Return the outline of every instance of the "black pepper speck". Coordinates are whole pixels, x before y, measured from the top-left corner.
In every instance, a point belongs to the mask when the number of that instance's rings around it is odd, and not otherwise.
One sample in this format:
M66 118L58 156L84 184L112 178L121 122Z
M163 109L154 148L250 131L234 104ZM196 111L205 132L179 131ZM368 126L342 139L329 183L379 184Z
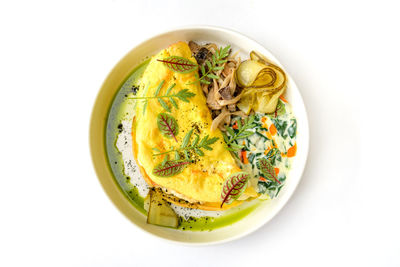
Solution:
M133 85L131 89L134 95L135 94L136 96L136 94L139 89L139 87L135 85Z

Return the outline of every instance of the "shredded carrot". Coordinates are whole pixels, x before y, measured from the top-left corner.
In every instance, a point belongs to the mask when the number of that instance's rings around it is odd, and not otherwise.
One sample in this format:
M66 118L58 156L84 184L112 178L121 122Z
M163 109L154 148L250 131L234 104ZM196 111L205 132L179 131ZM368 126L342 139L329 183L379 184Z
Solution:
M267 181L264 177L260 176L259 180L264 182L268 182Z
M287 153L287 157L294 157L296 155L297 149L297 145L296 143L291 147L289 148Z
M278 175L280 170L279 168L274 168L276 175Z
M283 152L281 152L281 156L284 157L286 157L286 154Z
M267 119L266 117L262 117L261 120L264 124Z
M238 126L236 121L232 127L234 129L238 129Z
M266 156L268 154L271 149L272 148L269 148L265 150L264 153Z
M272 139L272 136L270 132L266 132L266 135L268 139Z
M247 156L247 151L243 151L242 149L241 154L241 160L244 164L248 164L249 162Z
M269 126L269 131L273 137L277 132L277 130L274 124L272 123L270 127Z
M282 94L279 98L280 98L283 102L288 103L288 102L284 97Z

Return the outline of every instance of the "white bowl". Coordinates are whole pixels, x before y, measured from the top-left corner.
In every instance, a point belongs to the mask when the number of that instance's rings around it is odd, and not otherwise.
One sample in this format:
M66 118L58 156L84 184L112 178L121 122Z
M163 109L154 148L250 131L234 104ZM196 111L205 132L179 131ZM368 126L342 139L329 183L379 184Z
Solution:
M142 214L127 200L114 179L107 162L105 147L105 128L108 111L113 99L122 82L137 65L142 62L144 58L155 54L169 45L178 41L186 41L193 40L203 42L215 42L221 44L231 44L234 52L239 49L242 54L248 55L251 50L256 50L281 65L277 59L264 47L248 37L234 31L217 27L205 26L191 26L177 29L157 35L141 43L124 56L107 77L97 97L93 110L90 127L90 145L93 162L96 172L103 187L107 194L119 210L135 225L140 229L155 236L172 241L188 244L212 244L226 242L243 237L258 229L269 221L282 209L294 192L301 178L306 162L309 144L309 133L308 122L305 107L299 90L288 73L288 87L285 97L293 107L293 111L297 119L297 153L285 184L278 197L270 201L265 201L252 212L244 218L232 225L211 231L199 232L183 231L146 224L146 217Z

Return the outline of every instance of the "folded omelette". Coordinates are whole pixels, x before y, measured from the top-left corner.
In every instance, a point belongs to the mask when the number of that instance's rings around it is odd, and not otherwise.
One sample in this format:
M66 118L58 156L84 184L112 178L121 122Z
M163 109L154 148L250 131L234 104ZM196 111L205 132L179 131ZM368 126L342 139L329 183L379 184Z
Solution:
M176 84L170 94L176 93L183 89L187 89L196 95L187 102L177 100L178 110L166 101L170 108L170 114L176 119L179 129L175 138L168 138L162 135L157 125L157 115L166 111L156 99L148 99L145 113L143 110L145 105L139 101L136 107L136 116L133 123L132 135L134 155L147 184L162 190L166 199L171 202L183 206L208 210L219 210L221 205L221 189L224 182L229 175L241 171L230 152L226 150L224 141L220 130L210 131L212 117L206 103L206 99L198 82L193 83L196 79L196 71L188 73L181 73L170 70L159 60L173 56L179 56L196 62L188 45L184 42L178 42L163 50L153 57L143 75L137 96L146 97L154 96L159 84L164 81L158 95L165 95L167 90L172 84ZM174 147L179 147L185 136L191 129L202 138L209 134L209 138L217 137L219 139L211 146L213 150L204 150L204 156L197 156L192 163L187 165L182 172L170 177L160 177L152 174L153 169L163 161L163 156L154 156L154 148L163 151L167 151ZM245 192L248 196L256 196L256 192L252 187L248 187ZM242 202L237 200L229 205L224 205L222 209L228 209ZM169 156L173 158L173 154Z

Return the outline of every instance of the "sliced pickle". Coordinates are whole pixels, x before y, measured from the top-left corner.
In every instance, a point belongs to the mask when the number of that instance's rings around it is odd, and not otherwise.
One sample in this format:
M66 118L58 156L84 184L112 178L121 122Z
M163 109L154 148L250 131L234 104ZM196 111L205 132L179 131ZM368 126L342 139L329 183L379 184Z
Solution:
M179 224L179 219L177 215L171 207L168 202L164 200L159 192L154 190L150 190L150 198L149 209L147 219L147 223L166 227L177 228Z
M241 87L248 88L256 88L261 91L276 92L285 87L286 83L286 75L283 70L279 67L273 64L266 63L265 61L248 60L241 63L238 68L235 75L237 82Z
M144 200L144 208L147 212L149 211L150 201L150 195L152 194L148 193Z
M243 94L237 105L239 109L248 114L253 110L257 112L266 113L271 113L275 111L279 97L285 90L287 82L287 78L285 72L279 67L262 55L254 51L250 52L250 60L245 61L239 65L236 74L238 84L243 87Z
M284 91L285 87L279 91L273 94L271 94L267 92L260 92L256 93L256 97L257 101L254 105L254 110L258 112L265 113L270 113L275 112L276 107L280 96Z
M265 68L261 71L252 85L247 87L248 88L255 88L259 90L260 91L267 91L272 93L280 90L284 87L286 86L286 76L282 69L274 65L269 65L269 66Z
M252 93L248 93L244 92L240 100L237 104L237 106L240 110L244 112L248 115L251 111L253 107L254 99L254 94Z
M279 98L283 93L286 88L282 88L279 92L272 93L265 91L259 91L251 88L246 90L237 105L238 108L247 114L249 114L253 109L255 112L266 113L271 113L275 111Z
M265 64L268 65L276 65L273 62L268 59L263 55L257 52L253 51L252 52L251 50L250 55L251 60L261 61L260 62Z
M257 76L257 77L251 86L251 87L255 88L260 87L269 87L273 86L276 81L277 77L277 75L274 70L271 70L273 69L267 67L267 68L262 69Z
M238 84L242 87L247 87L252 85L256 79L261 70L267 67L263 64L255 60L246 60L240 64L236 72L236 77Z
M280 90L285 87L287 82L287 78L285 72L281 68L265 57L265 56L254 51L251 51L250 56L251 60L255 60L267 67L261 71L257 76L253 84L247 87L258 88L263 91L276 92Z

